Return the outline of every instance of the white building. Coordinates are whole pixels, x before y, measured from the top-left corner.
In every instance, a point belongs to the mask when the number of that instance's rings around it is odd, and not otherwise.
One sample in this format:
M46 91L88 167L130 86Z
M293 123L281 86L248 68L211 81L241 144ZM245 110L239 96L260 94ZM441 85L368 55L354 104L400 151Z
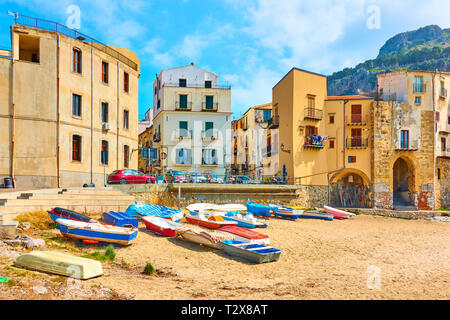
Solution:
M154 147L158 149L158 156L160 165L159 172L164 173L171 169L187 172L214 173L218 175L224 175L228 173L231 166L231 88L227 86L219 86L219 76L191 64L186 66L162 70L153 84L154 96L153 127L153 135Z

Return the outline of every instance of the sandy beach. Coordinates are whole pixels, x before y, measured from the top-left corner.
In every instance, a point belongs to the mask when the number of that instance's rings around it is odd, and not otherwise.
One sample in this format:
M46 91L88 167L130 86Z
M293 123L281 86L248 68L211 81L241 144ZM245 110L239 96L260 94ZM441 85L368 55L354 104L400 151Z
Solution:
M424 220L409 220L361 215L352 220L338 221L303 220L293 221L271 219L269 229L256 229L270 236L271 245L284 250L278 262L258 265L250 264L243 260L226 255L223 251L210 249L176 239L168 239L154 235L142 228L134 245L116 250L118 262L123 260L127 268L104 264L105 275L89 281L113 289L119 293L134 299L295 299L450 299L450 224L445 222L432 222ZM368 279L378 269L380 276L379 288L368 289ZM151 262L158 271L157 275L147 276L140 273L146 262Z

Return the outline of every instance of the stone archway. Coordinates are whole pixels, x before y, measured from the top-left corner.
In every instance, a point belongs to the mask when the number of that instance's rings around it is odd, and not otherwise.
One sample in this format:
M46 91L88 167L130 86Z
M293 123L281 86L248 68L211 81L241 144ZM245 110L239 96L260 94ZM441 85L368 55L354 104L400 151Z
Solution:
M393 203L394 207L409 206L414 206L414 176L413 169L408 161L403 158L399 158L394 162L393 169Z
M371 207L369 183L366 176L362 173L354 171L346 171L334 175L330 181L330 205L334 207L343 208L364 208Z

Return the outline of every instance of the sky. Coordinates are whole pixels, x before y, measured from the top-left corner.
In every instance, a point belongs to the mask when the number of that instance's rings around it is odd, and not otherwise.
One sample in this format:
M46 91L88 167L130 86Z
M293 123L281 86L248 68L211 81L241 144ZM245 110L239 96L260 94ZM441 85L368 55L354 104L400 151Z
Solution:
M66 25L74 24L72 6L80 8L79 31L106 44L130 49L136 53L141 63L141 76L139 82L139 117L143 118L148 108L153 107L152 86L157 74L163 69L187 65L192 62L199 67L218 74L220 83L231 85L233 118L239 118L249 107L270 102L273 87L293 66L326 75L374 58L385 41L398 33L409 31L434 23L444 29L450 27L450 1L446 0L210 0L48 0L0 0L0 48L10 48L9 27L14 21L7 11L54 21Z

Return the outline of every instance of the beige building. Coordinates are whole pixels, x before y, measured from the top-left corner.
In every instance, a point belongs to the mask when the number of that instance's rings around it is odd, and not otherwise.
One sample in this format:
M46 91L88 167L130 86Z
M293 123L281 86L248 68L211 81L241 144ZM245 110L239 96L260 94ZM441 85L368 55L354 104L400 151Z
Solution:
M326 76L294 68L273 88L273 115L279 117L280 126L279 173L287 182L309 186L308 192L314 198L338 207L364 207L432 209L449 206L449 171L448 136L450 120L448 111L449 103L447 92L450 77L448 73L420 72L406 72L390 73L378 76L378 98L358 95L333 97L327 96Z
M232 147L233 151L232 160L232 173L238 175L245 175L258 182L262 182L268 179L270 180L274 175L278 174L278 132L277 127L272 124L272 103L266 104L252 107L247 110L241 118L233 121L232 126Z
M107 175L117 169L128 168L137 169L138 159L137 125L138 121L138 81L140 73L139 61L136 55L127 49L110 47L59 24L19 15L11 29L12 51L0 57L0 123L3 133L0 137L0 177L14 177L15 187L58 187L81 186L86 183L104 184L104 169ZM35 29L36 25L45 27Z
M159 174L163 174L169 170L176 170L186 172L213 173L222 177L231 169L231 86L219 85L219 76L213 73L197 67L193 63L189 65L168 69L161 71L154 83L153 145L158 151L158 158L156 162L161 165L154 168Z

